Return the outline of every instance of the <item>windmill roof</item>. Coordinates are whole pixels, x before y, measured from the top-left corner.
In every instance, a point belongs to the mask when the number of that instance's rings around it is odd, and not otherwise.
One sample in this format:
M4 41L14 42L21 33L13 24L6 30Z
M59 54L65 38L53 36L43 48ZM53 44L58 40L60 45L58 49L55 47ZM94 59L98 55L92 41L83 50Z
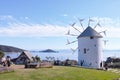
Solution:
M102 34L101 36L100 33L99 33L89 26L78 36L78 38L81 37L95 37L102 38Z

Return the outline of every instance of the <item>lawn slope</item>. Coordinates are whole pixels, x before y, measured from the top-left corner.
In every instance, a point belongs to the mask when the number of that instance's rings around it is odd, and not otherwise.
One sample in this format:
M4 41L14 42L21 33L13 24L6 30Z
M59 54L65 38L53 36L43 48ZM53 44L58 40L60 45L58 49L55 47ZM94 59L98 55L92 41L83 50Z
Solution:
M54 68L47 68L31 69L16 69L15 72L0 74L0 80L115 80L116 78L120 78L120 75L118 74L113 73L109 71L103 71L99 70L89 69L74 67L57 66L52 67Z

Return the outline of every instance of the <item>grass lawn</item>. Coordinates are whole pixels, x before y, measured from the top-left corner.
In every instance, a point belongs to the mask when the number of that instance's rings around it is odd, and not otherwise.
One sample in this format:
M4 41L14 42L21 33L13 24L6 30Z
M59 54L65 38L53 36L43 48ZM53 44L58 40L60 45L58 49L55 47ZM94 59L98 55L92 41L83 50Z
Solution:
M116 78L120 78L120 74L118 74L108 71L103 71L99 70L89 69L74 67L57 66L52 67L54 68L46 68L30 69L15 69L15 71L13 72L8 73L4 73L0 74L0 80L115 80Z

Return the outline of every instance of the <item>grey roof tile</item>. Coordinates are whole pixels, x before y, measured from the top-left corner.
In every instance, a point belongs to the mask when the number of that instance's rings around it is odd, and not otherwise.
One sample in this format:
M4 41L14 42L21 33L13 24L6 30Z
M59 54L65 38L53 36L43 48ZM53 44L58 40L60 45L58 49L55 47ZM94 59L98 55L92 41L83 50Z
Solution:
M102 38L102 35L89 26L78 36L78 38L81 37L95 37Z

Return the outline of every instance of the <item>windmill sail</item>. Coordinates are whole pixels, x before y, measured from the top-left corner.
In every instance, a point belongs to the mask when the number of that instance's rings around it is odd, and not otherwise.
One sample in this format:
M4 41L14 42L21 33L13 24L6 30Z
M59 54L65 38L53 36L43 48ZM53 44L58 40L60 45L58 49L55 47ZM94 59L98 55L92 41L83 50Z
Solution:
M95 21L89 18L88 25L89 27L90 23L90 22L94 22Z
M99 33L103 33L106 37L106 30L104 31L99 32Z
M100 23L99 22L95 25L94 30L97 26L101 27Z
M106 31L103 31L103 32L106 37Z
M77 23L74 22L75 23L69 25L73 26Z
M75 53L78 48L78 47L75 49L71 48L72 52L72 54Z
M79 21L81 26L82 26L82 27L84 31L84 28L81 22L85 20L84 19L80 19L78 18Z
M81 33L81 31L76 28L73 26L72 26L74 29Z
M70 30L68 30L68 33L67 31L66 35L70 35Z
M102 40L104 41L104 45L107 45L105 44L109 41L107 40Z
M70 42L67 38L67 44L65 45L67 45L77 42L79 40L77 40Z
M72 24L70 24L73 28L79 32L81 31L79 30L78 29L74 27L76 23L75 22Z
M68 34L71 36L77 36L79 35L72 34Z

